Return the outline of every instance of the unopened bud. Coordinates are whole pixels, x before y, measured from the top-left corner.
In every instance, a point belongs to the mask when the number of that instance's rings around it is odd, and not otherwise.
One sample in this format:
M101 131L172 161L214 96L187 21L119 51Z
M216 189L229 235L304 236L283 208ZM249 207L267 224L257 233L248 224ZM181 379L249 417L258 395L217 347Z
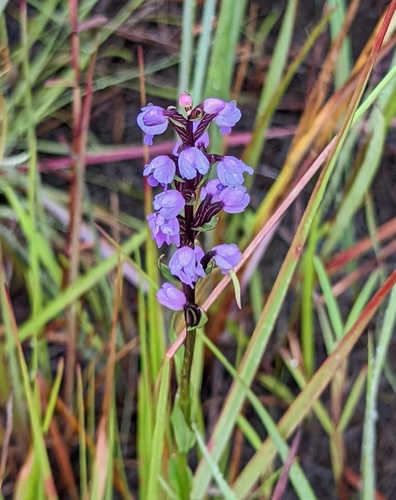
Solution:
M184 92L180 95L179 100L179 106L184 107L182 108L188 109L192 107L192 99L191 95L185 92Z

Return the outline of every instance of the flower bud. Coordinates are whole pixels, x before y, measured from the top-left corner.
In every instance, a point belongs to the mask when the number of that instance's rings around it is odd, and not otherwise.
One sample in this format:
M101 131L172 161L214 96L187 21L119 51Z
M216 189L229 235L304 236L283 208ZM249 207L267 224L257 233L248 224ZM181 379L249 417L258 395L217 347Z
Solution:
M179 106L183 107L183 108L187 109L192 107L192 99L191 95L186 92L184 92L180 95L179 100Z

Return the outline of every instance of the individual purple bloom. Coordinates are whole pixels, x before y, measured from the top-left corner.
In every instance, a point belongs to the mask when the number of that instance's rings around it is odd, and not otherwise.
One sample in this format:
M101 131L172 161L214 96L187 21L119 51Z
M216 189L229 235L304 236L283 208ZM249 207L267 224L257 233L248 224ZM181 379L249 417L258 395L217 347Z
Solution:
M231 269L237 265L241 259L242 255L238 248L236 244L220 244L222 245L215 246L212 251L216 253L213 258L216 264L221 270L222 273L225 274Z
M148 145L152 145L153 141L153 136L161 134L167 129L168 125L168 118L165 114L165 110L163 108L150 104L147 106L142 108L141 112L137 118L137 122L139 126L145 134L144 143Z
M215 202L219 201L219 196L221 192L221 191L225 189L225 186L217 179L212 179L214 180L210 180L207 184L202 187L200 194L200 200L203 201L207 196L211 197L213 202Z
M245 172L252 176L253 172L253 169L245 164L240 160L234 157L230 156L224 156L223 159L218 162L216 170L218 178L221 183L226 186L239 186L243 184L244 180L243 173Z
M172 274L180 279L184 283L192 287L193 289L195 283L199 277L205 278L206 276L205 272L201 263L201 259L203 258L204 254L203 250L197 245L194 249L187 246L183 246L177 250L170 260L169 263L169 269Z
M164 185L171 184L169 183L173 182L176 170L176 166L174 162L168 156L164 155L160 155L152 160L149 164L146 165L142 175L149 176L148 181L149 185L153 187L159 184Z
M207 98L203 103L203 109L205 113L210 114L217 114L221 111L223 110L227 103L222 100L215 98Z
M246 188L242 186L238 186L234 187L228 187L221 191L218 198L223 204L223 210L227 213L233 214L234 213L241 213L248 205L250 201L250 198L246 191Z
M164 219L172 219L178 215L184 208L185 202L183 195L179 191L173 190L169 190L155 196L153 203L154 210L158 212Z
M177 311L183 310L184 307L187 302L186 295L171 284L165 283L162 287L157 293L157 298L160 304L167 307L172 310Z
M227 134L231 132L231 128L240 120L241 116L241 111L237 108L235 100L230 102L228 104L227 102L224 108L220 111L214 119L214 122L220 127L220 131L223 135Z
M152 237L156 242L159 249L162 246L164 242L169 245L173 243L177 246L180 246L180 227L179 222L177 218L166 219L157 213L147 215L148 224L151 231Z
M203 175L207 173L209 169L209 162L205 155L198 149L194 147L190 147L183 150L180 154L178 160L178 164L179 170L181 177L185 179L190 180L195 178L198 172Z

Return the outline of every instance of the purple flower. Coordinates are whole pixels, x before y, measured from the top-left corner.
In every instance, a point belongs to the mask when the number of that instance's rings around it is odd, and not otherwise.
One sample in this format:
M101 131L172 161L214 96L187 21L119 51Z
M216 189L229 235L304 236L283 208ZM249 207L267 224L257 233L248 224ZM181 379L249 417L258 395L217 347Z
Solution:
M182 178L189 180L195 178L198 172L203 175L207 173L209 169L209 162L205 155L198 149L194 147L190 147L183 150L180 154L178 160L178 165L180 174Z
M221 191L218 198L223 204L223 210L227 213L233 214L234 213L241 213L248 205L250 201L250 198L246 191L246 188L242 186L238 186L234 187L228 187Z
M137 118L137 122L139 126L145 134L144 141L145 144L152 145L153 141L153 136L161 134L167 129L168 123L168 119L163 108L150 104L147 106L142 108L141 112Z
M177 218L165 219L157 213L147 215L148 224L151 231L152 237L156 242L159 249L162 246L164 242L169 245L173 242L176 246L180 246L180 227L179 222Z
M187 301L186 297L183 292L179 290L174 286L168 283L164 283L162 287L157 293L157 298L160 304L169 308L172 310L177 311L183 310L184 307Z
M184 283L194 288L194 283L198 280L199 276L203 278L207 276L206 275L201 263L201 259L203 258L204 254L203 250L197 245L194 249L187 246L183 246L177 250L170 260L169 263L169 269L172 274L180 279Z
M222 273L225 274L231 269L237 265L241 259L242 255L238 248L235 244L220 244L222 245L215 246L212 251L216 253L213 258L216 264L221 270Z
M243 173L245 172L252 176L253 172L253 169L245 164L240 160L234 157L230 156L224 156L222 160L221 159L217 165L217 175L219 180L223 185L228 186L239 186L243 184L244 180Z
M152 160L149 164L146 165L142 175L149 176L148 181L149 185L153 187L157 186L158 184L165 185L169 184L173 182L176 170L176 165L168 156L164 155L160 155Z
M178 215L184 208L185 202L183 195L179 191L173 190L169 190L155 196L153 203L154 210L158 212L164 219L172 219Z
M207 98L203 103L203 109L205 113L210 114L217 114L221 111L223 110L227 103L222 100L215 98Z
M231 132L231 128L239 121L241 117L241 112L237 107L235 101L232 101L228 103L227 102L224 108L220 111L214 119L214 121L220 128L221 134L227 134Z
M212 203L219 201L219 196L221 192L221 191L225 189L225 186L221 184L219 180L217 179L213 179L203 186L200 193L200 200L203 201L209 195L212 199Z

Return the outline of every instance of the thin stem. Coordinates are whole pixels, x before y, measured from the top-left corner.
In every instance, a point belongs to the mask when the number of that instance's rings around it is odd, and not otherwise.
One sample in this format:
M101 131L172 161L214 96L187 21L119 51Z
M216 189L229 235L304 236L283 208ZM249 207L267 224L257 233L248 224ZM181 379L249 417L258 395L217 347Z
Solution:
M185 308L185 318L187 330L183 363L181 372L180 389L180 406L187 424L191 426L191 414L190 381L195 343L196 331L194 327L198 324L199 320L197 315L198 309L195 303L195 289L183 283L183 291L187 299L187 304ZM185 220L185 244L194 248L194 237L195 233L193 229L194 209L193 205L186 205L184 214ZM194 140L192 123L188 120L187 127L188 146L194 146ZM186 189L190 186L184 185Z
M190 386L190 380L195 344L196 330L194 329L187 333L185 345L185 349L183 363L181 372L180 389L180 406L186 421L189 426L191 425L191 409Z

